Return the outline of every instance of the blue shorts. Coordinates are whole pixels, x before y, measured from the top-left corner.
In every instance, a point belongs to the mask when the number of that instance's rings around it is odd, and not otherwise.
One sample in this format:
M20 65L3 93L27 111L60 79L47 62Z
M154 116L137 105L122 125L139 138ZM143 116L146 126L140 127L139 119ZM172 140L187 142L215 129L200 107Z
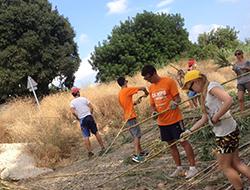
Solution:
M96 134L98 130L94 119L92 116L93 115L89 115L81 119L80 120L80 125L83 137L90 137L90 132L95 135Z
M197 93L193 91L188 91L188 95L187 93L188 97L190 97L190 98L195 96Z
M130 128L129 130L132 136L135 138L135 137L140 138L141 136L141 131L139 126L135 126L137 127ZM126 128L127 126L128 128L137 124L137 122L136 118L131 118L133 119L129 119L126 124Z
M160 126L159 125L160 131L161 140L164 141L170 142L173 141L180 139L180 134L185 131L183 122L181 121L178 122L170 125Z

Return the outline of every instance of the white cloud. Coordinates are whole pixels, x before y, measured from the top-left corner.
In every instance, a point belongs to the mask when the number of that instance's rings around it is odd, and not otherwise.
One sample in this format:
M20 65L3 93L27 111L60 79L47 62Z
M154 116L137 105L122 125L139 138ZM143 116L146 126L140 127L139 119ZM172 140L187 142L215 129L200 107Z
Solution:
M160 1L157 5L157 7L163 7L168 5L174 2L174 0L160 0Z
M218 0L218 2L223 3L236 3L240 1L241 0Z
M75 86L82 87L88 84L94 83L96 72L97 71L92 70L92 68L90 64L88 62L89 57L90 59L90 55L82 59L82 61L78 70L75 74Z
M209 32L213 30L214 29L220 28L224 28L226 26L215 24L207 25L199 24L201 25L196 25L192 27L189 33L189 38L192 42L196 42L199 35L200 34L204 33L205 32Z
M89 38L88 38L87 34L84 34L84 33L80 35L79 40L81 44L83 44L87 42L88 42Z
M108 10L108 14L112 14L121 13L125 12L127 9L127 0L114 0L107 3Z

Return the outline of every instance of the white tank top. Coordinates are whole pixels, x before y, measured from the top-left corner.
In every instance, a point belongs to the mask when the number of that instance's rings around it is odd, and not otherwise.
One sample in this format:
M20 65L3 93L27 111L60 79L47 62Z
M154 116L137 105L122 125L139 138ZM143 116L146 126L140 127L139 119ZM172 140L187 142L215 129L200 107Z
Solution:
M224 90L224 89L221 84L220 84L217 82L210 82L208 86L207 94L205 102L206 109L208 114L209 123L212 127L213 125L213 131L215 134L215 136L222 137L220 136L225 136L232 132L236 129L237 124L236 122L230 113L230 111L228 111L221 117L219 122L215 124L214 125L211 121L211 119L215 113L217 113L221 106L222 106L223 102L222 102L216 97L211 94L210 93L211 89L215 88L213 87L218 87Z

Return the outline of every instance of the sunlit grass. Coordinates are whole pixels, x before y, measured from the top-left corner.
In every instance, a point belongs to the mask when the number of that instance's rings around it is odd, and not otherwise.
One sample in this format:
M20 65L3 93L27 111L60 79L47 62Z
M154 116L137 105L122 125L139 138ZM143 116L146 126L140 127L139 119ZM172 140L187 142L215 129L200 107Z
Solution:
M71 152L72 144L79 144L83 146L79 125L72 123L74 118L70 112L69 103L73 98L69 92L63 92L44 97L41 102L40 111L38 109L33 98L16 99L8 103L5 110L0 115L0 142L3 143L26 142L30 143L30 151L36 156L38 165L43 166L54 166L64 158L68 158ZM114 128L122 127L123 121L123 116L122 111L118 103L118 98L117 96L120 89L116 82L112 82L108 84L102 84L86 88L81 90L81 95L87 97L94 106L94 116L99 128L107 135L110 130L113 134ZM199 70L207 74L208 78L220 82L224 82L236 76L234 74L230 67L220 69L211 61L202 61L197 64ZM129 86L149 86L150 84L144 81L139 72L136 76L127 78ZM149 111L149 100L147 97L141 104L137 106L138 114L142 118L148 117ZM158 70L159 75L164 76L169 76L175 78L177 71L170 66L168 66ZM187 60L181 60L179 63L172 63L180 69L187 70ZM227 89L233 89L236 85L235 81L227 85ZM187 99L186 93L180 90L180 93L183 100ZM140 92L137 96L144 94Z

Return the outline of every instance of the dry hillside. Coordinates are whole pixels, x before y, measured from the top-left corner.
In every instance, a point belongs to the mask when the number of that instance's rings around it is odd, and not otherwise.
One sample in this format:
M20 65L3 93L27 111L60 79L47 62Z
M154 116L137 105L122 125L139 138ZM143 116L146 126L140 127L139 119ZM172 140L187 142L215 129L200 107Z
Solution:
M117 139L115 143L107 154L102 157L96 157L92 160L88 160L82 141L80 130L77 123L73 123L73 118L69 111L69 103L72 98L69 92L64 92L45 97L41 102L41 108L39 112L32 98L19 99L9 102L1 112L0 117L0 138L1 143L24 142L31 142L29 150L36 158L38 166L46 166L54 168L56 172L34 179L18 182L19 188L34 189L126 189L202 189L206 188L215 189L220 189L223 185L227 186L227 182L223 176L216 170L214 158L207 161L202 161L199 155L203 144L202 140L192 139L198 159L198 168L202 171L199 176L188 183L184 178L172 179L167 176L174 168L173 162L168 152L168 148L166 144L160 142L159 137L159 133L155 125L155 121L151 120L141 125L143 130L142 146L150 151L149 160L141 165L137 165L131 162L130 157L133 151L133 147L130 136L127 132L122 133ZM94 104L95 110L94 116L101 131L107 147L114 138L123 124L122 119L122 113L117 100L117 95L119 88L115 82L108 84L103 84L82 89L81 94L85 96ZM210 80L215 80L219 82L224 82L236 76L229 67L219 69L212 61L203 61L198 63L198 69L207 75ZM186 118L185 123L190 125L196 121L200 114L200 110L187 110L188 103L182 108ZM148 108L149 104L147 98L136 108L139 116L139 121L149 116ZM134 86L143 86L148 85L139 74L132 78L128 78L129 85ZM157 72L162 76L176 77L176 70L170 66L168 66ZM243 149L242 153L245 161L249 161L249 152L247 144ZM226 85L227 91L235 91L236 82L234 81ZM186 69L186 59L174 64L178 68ZM99 148L93 138L92 142L95 148L94 152L97 153ZM186 94L180 90L182 99L187 100ZM234 113L237 114L237 104L234 107ZM243 140L249 138L248 134L246 133ZM184 157L182 149L181 156ZM184 165L187 165L184 159Z

